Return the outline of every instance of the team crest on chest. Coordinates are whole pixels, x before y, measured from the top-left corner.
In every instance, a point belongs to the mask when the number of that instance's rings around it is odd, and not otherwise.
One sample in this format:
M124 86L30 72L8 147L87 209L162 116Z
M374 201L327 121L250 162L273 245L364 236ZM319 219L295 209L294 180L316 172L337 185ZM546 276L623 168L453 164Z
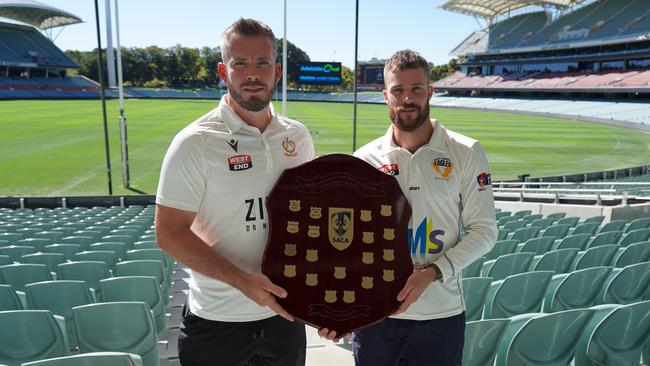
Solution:
M442 179L447 180L450 178L452 173L454 169L454 164L449 158L436 158L430 163L434 170Z
M285 137L283 141L282 142L282 148L283 146L285 156L293 157L297 155L295 142L294 142L288 138L290 137Z

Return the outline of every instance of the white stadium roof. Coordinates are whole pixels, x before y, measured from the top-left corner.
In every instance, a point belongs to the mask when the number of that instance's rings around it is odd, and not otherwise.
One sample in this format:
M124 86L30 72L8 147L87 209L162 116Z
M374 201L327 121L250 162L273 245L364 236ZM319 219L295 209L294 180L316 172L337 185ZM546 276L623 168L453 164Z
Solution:
M551 7L561 9L568 8L587 0L447 0L441 7L448 11L490 19L503 15L515 10L527 7L534 6Z
M46 29L73 24L81 23L82 19L72 14L62 10L42 3L34 0L24 0L20 1L10 0L0 0L0 16L28 24L40 29Z

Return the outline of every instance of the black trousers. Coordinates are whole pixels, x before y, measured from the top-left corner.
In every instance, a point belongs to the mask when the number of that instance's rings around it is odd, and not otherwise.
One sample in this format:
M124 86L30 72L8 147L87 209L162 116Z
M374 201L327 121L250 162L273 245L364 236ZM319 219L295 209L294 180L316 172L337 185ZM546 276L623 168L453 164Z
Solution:
M464 343L465 313L447 318L419 321L387 318L373 325L353 333L353 347L356 366L460 366L462 362L462 356Z
M180 326L179 341L179 357L182 366L305 366L306 339L304 324L297 321L290 322L279 316L251 322L223 322L204 319L190 312L187 304L183 311L183 318Z

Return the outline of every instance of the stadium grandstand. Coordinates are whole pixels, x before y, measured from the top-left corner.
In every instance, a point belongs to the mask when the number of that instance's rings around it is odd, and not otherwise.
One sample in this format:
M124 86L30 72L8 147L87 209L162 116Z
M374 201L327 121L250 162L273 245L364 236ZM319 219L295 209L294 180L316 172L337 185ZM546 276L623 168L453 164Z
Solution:
M493 181L498 238L492 250L462 271L462 287L467 319L463 365L649 365L650 357L650 155L644 165L597 171L584 171L540 177L518 172L518 179ZM138 365L149 366L180 366L177 345L179 325L189 286L189 269L158 248L155 231L155 196L148 194L64 195L58 185L52 196L10 195L0 198L0 366ZM471 34L451 52L458 57L461 70L435 83L437 93L430 101L432 107L475 112L508 112L515 126L499 139L516 141L525 115L596 122L631 129L645 137L650 133L650 32L650 7L647 0L448 0L441 8L483 19L488 26ZM0 16L20 23L0 22L0 103L18 105L21 113L60 103L67 107L78 99L100 99L99 84L83 76L71 76L68 71L80 68L47 35L48 30L82 22L78 16L33 0L12 1L0 0ZM200 110L203 100L220 100L226 90L125 87L124 96L143 106L132 114L132 161L147 156L139 166L157 174L160 152L148 149L166 144L174 135L151 135L169 126L177 105L191 105ZM330 135L326 125L348 120L344 103L383 104L383 59L363 63L360 94L288 90L287 99L303 106L319 101L317 116L308 124L317 145L344 138L345 123ZM89 159L94 129L83 126L93 115L67 121L63 131L81 142L55 141L58 154L43 160L66 160L66 169ZM351 343L346 338L336 344L319 338L314 328L307 327L307 366L353 366ZM19 167L0 171L0 177L17 174L17 170L37 170L28 165L42 155L18 152ZM31 130L20 122L27 132L4 144L26 144L51 130ZM381 109L381 126L371 118L369 108L363 121L373 133L386 130L385 110ZM498 157L508 164L520 158L508 150ZM610 128L596 137L617 139L611 136L624 129ZM93 173L84 171L74 184L65 181L60 186L80 184ZM57 124L54 120L43 121L35 114L36 125ZM544 140L535 157L545 160ZM576 135L587 123L575 123L571 127ZM117 98L117 92L108 88L106 97ZM478 127L496 136L490 125ZM590 160L580 160L588 170ZM84 100L84 107L95 102Z
M0 22L0 99L59 98L95 98L99 96L97 83L82 76L67 76L68 69L79 69L78 65L72 60L41 32L82 22L80 18L64 11L36 1L10 1L2 0L0 4L0 16L23 24Z
M645 0L620 1L610 0L502 1L469 1L449 0L442 5L443 9L483 18L487 24L486 28L472 33L451 52L460 59L461 71L436 83L435 87L439 91L455 95L468 95L487 94L505 96L519 95L530 96L549 96L641 98L650 98L650 8Z

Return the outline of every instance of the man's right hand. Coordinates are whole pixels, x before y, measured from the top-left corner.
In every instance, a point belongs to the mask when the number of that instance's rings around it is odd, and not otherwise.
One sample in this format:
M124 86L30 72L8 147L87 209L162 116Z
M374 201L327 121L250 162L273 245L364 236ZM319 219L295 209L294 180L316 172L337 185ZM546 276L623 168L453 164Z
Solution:
M294 321L294 317L291 315L277 303L275 297L284 298L287 296L287 291L284 289L272 283L266 275L259 273L244 273L240 281L235 287L239 289L243 294L255 302L260 306L267 306L279 315L290 321Z

